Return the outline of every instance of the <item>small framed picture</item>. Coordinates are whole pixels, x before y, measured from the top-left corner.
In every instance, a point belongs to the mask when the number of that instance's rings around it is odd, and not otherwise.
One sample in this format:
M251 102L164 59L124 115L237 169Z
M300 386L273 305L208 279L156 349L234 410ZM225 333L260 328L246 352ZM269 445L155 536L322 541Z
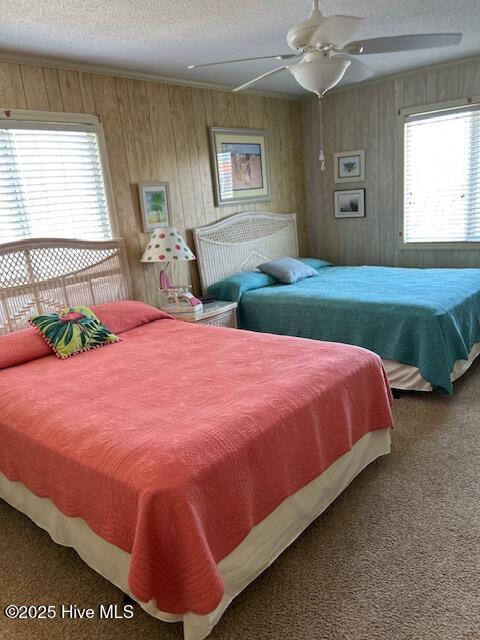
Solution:
M211 127L210 132L210 138L215 198L215 204L219 207L235 204L262 202L271 200L269 164L268 163L267 134L266 130L249 129L225 128Z
M356 150L354 151L342 152L334 154L334 175L335 183L354 182L363 182L365 179L365 150Z
M143 227L144 233L149 233L157 228L170 226L170 213L169 198L168 183L164 182L158 183L139 183L139 193L142 216Z
M350 190L334 191L334 214L335 218L348 218L365 217L365 189L359 189L355 190Z

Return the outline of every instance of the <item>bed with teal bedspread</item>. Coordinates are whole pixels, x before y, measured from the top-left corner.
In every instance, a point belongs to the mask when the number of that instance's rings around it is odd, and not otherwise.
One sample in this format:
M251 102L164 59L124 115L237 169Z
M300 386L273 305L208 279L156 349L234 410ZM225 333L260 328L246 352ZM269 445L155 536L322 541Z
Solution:
M431 383L432 388L452 393L451 373L457 360L466 360L473 345L480 340L480 269L415 269L365 266L357 267L336 267L330 266L318 269L318 275L293 284L284 285L263 274L238 274L234 277L244 284L231 288L228 279L211 286L208 291L219 299L232 299L239 303L239 327L250 330L352 344L372 350L382 357L417 367L425 380Z

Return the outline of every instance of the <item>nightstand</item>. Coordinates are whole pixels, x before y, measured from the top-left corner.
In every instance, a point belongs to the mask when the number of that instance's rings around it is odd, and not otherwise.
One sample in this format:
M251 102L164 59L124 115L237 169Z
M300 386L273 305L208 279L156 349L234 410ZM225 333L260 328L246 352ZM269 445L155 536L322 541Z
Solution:
M212 325L233 328L237 328L236 311L237 307L237 303L233 302L217 301L207 303L203 303L203 312L194 314L177 314L173 311L167 311L178 320L186 322Z

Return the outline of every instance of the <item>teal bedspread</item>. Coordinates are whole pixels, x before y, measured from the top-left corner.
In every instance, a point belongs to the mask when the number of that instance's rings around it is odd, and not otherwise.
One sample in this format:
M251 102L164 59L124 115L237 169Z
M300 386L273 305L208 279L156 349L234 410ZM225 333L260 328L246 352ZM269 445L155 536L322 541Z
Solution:
M433 387L448 393L453 392L450 377L456 359L467 359L473 343L480 341L480 269L417 269L363 266L359 267L326 267L319 270L319 275L291 285L276 284L244 292L239 303L240 326L250 330L347 343L368 348L383 357L418 367L424 379L430 382Z

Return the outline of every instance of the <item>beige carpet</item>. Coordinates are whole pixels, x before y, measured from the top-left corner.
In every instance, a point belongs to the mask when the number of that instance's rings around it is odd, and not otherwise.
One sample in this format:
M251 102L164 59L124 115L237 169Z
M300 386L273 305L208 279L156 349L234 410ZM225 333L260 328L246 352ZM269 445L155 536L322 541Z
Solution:
M287 551L234 602L209 638L221 640L479 640L480 632L480 361L457 384L454 398L446 398L436 394L407 394L395 402L397 427L393 435L393 452L369 466L321 517ZM169 640L181 638L181 625L164 624L149 617L136 606L133 620L95 621L9 621L2 613L7 603L73 603L81 607L95 607L100 603L122 603L122 593L85 566L72 550L56 546L45 533L0 500L0 638L7 640L101 639L106 640Z

